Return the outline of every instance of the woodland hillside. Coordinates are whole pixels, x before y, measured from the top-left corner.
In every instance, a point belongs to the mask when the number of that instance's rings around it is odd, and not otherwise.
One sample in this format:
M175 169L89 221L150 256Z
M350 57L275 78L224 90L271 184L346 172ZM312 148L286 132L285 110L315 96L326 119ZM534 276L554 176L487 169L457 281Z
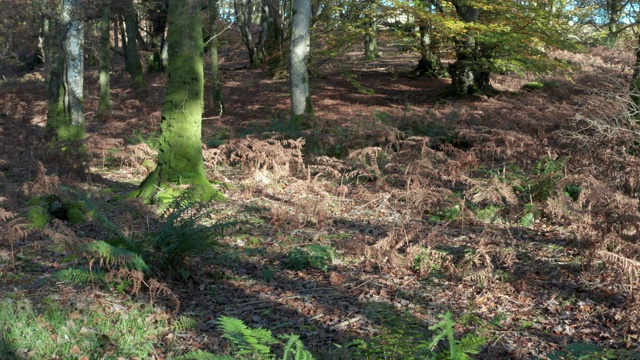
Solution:
M638 276L640 269L640 132L629 87L636 58L631 45L585 46L571 50L548 49L547 56L567 66L542 73L504 71L491 75L491 92L445 97L451 78L417 76L414 70L422 55L385 35L378 37L379 57L365 60L361 46L352 45L344 52L312 65L308 76L314 116L311 123L292 124L289 80L263 65L251 69L239 30L229 28L220 39L219 62L224 108L206 98L215 90L207 69L201 144L206 177L225 201L190 202L191 185L179 182L180 195L150 204L132 195L157 164L167 73L144 73L144 86L133 87L121 56L111 59L111 112L99 115L100 65L87 62L84 67L84 139L54 142L47 126L48 89L42 64L29 69L9 63L0 64L0 326L0 359L281 359L640 359L640 304ZM156 193L157 201L170 191Z

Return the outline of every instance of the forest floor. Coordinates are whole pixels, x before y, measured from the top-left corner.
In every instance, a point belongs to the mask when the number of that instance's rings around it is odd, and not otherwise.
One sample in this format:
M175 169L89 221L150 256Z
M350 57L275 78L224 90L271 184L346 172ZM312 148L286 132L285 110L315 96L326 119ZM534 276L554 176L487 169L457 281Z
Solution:
M450 80L407 77L417 59L415 54L386 49L379 60L364 62L358 52L315 68L311 84L316 119L311 129L289 129L288 81L271 79L265 70L235 69L243 52L221 54L224 112L221 117L207 100L202 132L207 173L229 200L209 206L208 222L233 222L219 240L220 248L188 257L177 273L152 274L162 284L135 289L95 283L71 284L54 276L59 270L84 267L91 258L82 246L97 240L112 240L119 230L131 240L157 236L163 219L153 207L125 197L145 177L156 154L165 80L163 75L147 75L145 89L131 90L121 67L112 73L112 114L107 118L97 118L97 71L90 66L86 75L87 156L50 146L45 137L47 96L40 72L0 81L0 222L0 299L6 304L32 304L38 324L51 331L52 353L15 343L0 332L0 354L36 358L136 358L119 341L115 330L97 330L88 326L88 309L112 316L143 308L147 324L163 323L161 331L143 336L151 358L166 359L197 349L218 353L231 352L217 325L220 315L236 317L250 327L270 329L275 334L297 334L318 359L417 359L421 344L427 347L443 314L452 312L456 339L472 333L487 340L476 359L575 358L588 352L595 358L640 358L640 314L638 288L640 157L639 129L624 114L628 102L624 92L634 58L628 52L598 48L577 55L559 52L554 55L580 67L568 75L500 75L493 78L498 95L451 99L439 98ZM62 199L82 199L103 213L105 219L79 224L55 220L43 229L23 230L30 200L42 194L57 194ZM46 310L56 306L61 309L63 326L69 334L93 333L102 343L96 348L56 331ZM535 80L545 85L542 89L524 90L523 85ZM158 295L158 287L170 289Z

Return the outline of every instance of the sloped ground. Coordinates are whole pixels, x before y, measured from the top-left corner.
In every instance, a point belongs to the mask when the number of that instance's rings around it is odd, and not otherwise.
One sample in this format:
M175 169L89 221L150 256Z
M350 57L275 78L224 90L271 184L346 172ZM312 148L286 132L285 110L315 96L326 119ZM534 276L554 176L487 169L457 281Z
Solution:
M553 54L583 68L567 77L520 78L504 75L494 79L500 95L456 100L437 98L447 85L446 79L415 79L404 76L415 62L411 54L387 52L382 59L362 64L355 56L318 67L311 89L318 122L311 130L291 130L285 126L288 112L287 81L270 80L262 70L226 70L223 76L226 112L221 118L211 107L206 107L203 134L207 171L212 180L224 182L228 202L213 205L212 222L239 221L225 233L221 250L188 258L184 274L163 279L180 301L162 295L154 304L172 320L183 314L198 320L189 331L168 330L156 343L156 358L167 358L190 350L227 351L214 322L220 315L235 316L251 327L263 326L277 333L297 333L318 358L411 358L415 344L428 342L439 315L451 311L458 320L455 334L476 333L489 340L478 358L542 358L573 343L590 343L620 351L613 357L628 358L638 349L637 257L639 152L637 130L623 115L627 104L623 92L633 58L622 52L594 48L588 55ZM114 111L109 119L96 119L97 93L95 70L89 73L87 101L88 159L49 147L44 137L46 85L34 74L1 83L0 132L0 220L4 220L0 269L0 292L34 300L57 293L69 307L84 301L122 306L150 301L148 292L114 293L50 280L51 272L76 264L70 258L84 242L109 239L114 234L99 223L76 225L59 221L42 230L21 231L29 198L48 193L70 194L68 187L89 195L91 200L120 231L133 238L157 231L158 218L153 209L123 197L146 175L145 159L154 159L153 134L158 131L164 84L162 76L150 76L145 90L128 91L124 73L114 72L113 90ZM542 90L524 91L521 86L535 79L547 85ZM361 338L370 345L358 354L348 343Z

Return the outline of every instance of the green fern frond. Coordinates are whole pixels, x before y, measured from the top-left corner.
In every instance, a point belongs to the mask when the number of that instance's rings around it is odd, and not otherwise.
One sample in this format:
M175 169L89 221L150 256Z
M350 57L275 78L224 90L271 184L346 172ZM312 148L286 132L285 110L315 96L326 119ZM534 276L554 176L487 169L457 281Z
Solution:
M223 336L240 350L236 353L239 355L245 355L254 354L260 356L268 356L271 352L270 345L276 344L277 340L271 335L271 331L262 328L254 329L248 328L241 320L230 317L223 316L218 319L220 327L223 332Z
M68 268L54 272L51 276L55 279L77 285L91 284L92 280L102 283L106 282L106 274L101 271L94 271L93 274L87 269Z
M107 266L113 266L124 267L145 272L149 272L149 268L140 255L131 251L119 247L113 246L103 241L95 241L85 245L85 250L88 254L90 256L98 259Z
M298 335L291 334L289 335L282 335L281 338L287 341L284 347L284 352L282 360L314 360L313 355L309 351L305 349L303 344Z
M173 325L173 329L180 331L186 331L194 329L197 324L197 320L189 316L183 315L179 315L181 316L178 316Z
M487 343L486 339L475 334L468 334L463 337L459 343L459 349L461 353L468 354L479 354L482 350L483 346Z
M192 351L188 353L177 358L179 360L235 360L235 358L231 356L225 355L218 355L207 352L200 350L195 350L197 351Z

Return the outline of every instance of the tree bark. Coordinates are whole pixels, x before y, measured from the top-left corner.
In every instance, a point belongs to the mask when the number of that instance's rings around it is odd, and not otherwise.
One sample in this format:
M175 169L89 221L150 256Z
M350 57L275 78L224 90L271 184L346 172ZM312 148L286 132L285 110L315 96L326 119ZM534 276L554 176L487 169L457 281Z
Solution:
M168 0L155 0L153 8L148 11L152 22L152 33L151 44L153 53L148 68L149 72L162 72L166 71L162 56L162 51L165 41L165 32L167 21Z
M144 87L144 76L136 39L138 31L137 14L132 0L125 0L125 14L126 42L123 36L123 42L125 58L125 63L128 63L127 69L131 77L131 86L134 88L139 88Z
M239 27L241 34L241 38L247 49L249 57L249 68L255 68L260 66L261 59L255 45L254 45L251 33L252 18L253 14L253 0L234 0L234 6L236 18L236 22Z
M449 66L449 72L452 82L450 87L447 92L451 95L456 96L464 96L481 90L475 85L474 68L477 62L476 43L475 34L471 31L467 30L460 38L456 40L456 61ZM479 9L467 4L462 0L454 0L453 3L459 18L466 23L472 23L478 20L480 11Z
M365 26L364 41L364 54L366 60L372 60L380 57L376 36L377 28L375 20L372 16L368 16L365 20L364 24Z
M108 114L111 108L110 93L110 78L109 74L110 70L110 27L111 23L110 20L111 14L110 3L106 1L102 6L101 10L100 29L100 68L99 79L100 91L98 113L99 116L104 116Z
M191 185L193 190L187 193L192 201L224 200L224 196L211 185L205 176L202 151L201 128L203 104L204 80L202 22L200 14L201 0L170 1L168 17L169 28L168 39L169 63L165 99L163 106L161 128L162 132L158 142L160 147L156 168L142 183L139 188L133 195L142 197L148 202L162 202L171 201L185 192L184 185Z
M636 58L634 64L634 69L629 89L630 101L628 112L637 122L640 122L640 45L640 36L638 36L636 40L637 42L635 50L635 54Z
M296 126L309 126L313 114L313 110L309 87L308 64L308 59L310 51L310 30L311 8L311 0L293 0L293 14L290 57L290 74L292 113L292 124Z
M209 43L210 56L211 60L212 88L213 88L212 95L212 99L220 115L222 115L224 111L224 106L222 100L221 86L219 73L218 44L217 22L219 15L219 0L209 0L209 13L210 27L209 31L212 37Z
M80 140L84 138L83 82L84 58L83 54L84 40L81 0L63 0L61 4L61 18L55 29L55 39L51 39L56 46L52 51L52 58L49 88L49 99L47 127L54 132L56 140Z

